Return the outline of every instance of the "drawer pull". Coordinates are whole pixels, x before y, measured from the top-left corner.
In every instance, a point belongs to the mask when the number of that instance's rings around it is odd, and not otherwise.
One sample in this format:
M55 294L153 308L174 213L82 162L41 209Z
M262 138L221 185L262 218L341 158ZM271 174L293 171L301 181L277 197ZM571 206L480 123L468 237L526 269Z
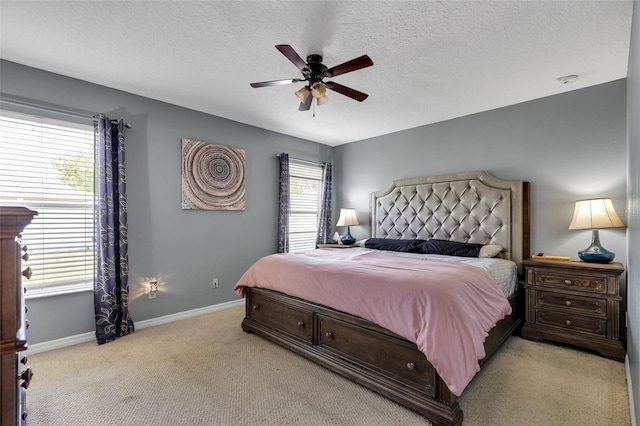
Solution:
M572 302L568 300L566 302L565 300L565 304L568 308L569 307L572 305Z
M570 285L572 284L572 281L569 279L565 279L564 282L565 284Z
M325 335L326 338L331 338L333 337L333 333L331 332L327 332Z
M413 362L409 362L408 364L407 362L407 369L410 370L414 370L416 366L415 365Z
M568 326L571 326L572 323L571 320L567 320L569 319L565 320L565 324Z
M258 304L252 306L253 310L258 311L260 307Z
M26 269L22 271L22 275L28 279L30 279L32 275L32 271L31 267L27 267Z
M26 370L21 373L18 377L19 380L23 380L23 382L21 386L26 389L28 388L33 375L32 369L31 368L27 368Z
M303 328L305 326L304 321L299 321L298 320L297 325L299 328Z

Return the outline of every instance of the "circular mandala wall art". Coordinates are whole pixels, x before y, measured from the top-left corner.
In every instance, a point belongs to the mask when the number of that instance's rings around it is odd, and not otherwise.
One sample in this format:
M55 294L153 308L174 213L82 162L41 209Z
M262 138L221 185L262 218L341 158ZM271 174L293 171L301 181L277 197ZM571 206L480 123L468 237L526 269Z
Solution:
M214 210L245 210L245 150L227 147L190 139L182 139L182 209Z

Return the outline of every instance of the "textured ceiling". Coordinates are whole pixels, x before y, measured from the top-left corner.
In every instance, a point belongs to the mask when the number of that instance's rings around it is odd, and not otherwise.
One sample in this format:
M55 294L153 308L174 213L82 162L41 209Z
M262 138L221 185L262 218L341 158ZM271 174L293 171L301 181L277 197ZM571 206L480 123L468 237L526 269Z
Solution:
M633 1L622 1L158 1L0 1L0 58L152 98L293 136L333 146L535 99L626 77ZM330 79L370 95L362 104L329 90L329 102L306 112L298 112L298 100L293 94L302 84L253 89L250 82L301 77L298 69L273 47L277 44L290 44L304 60L308 54L321 54L328 68L367 53L375 65ZM580 78L572 84L559 84L558 77L576 73Z

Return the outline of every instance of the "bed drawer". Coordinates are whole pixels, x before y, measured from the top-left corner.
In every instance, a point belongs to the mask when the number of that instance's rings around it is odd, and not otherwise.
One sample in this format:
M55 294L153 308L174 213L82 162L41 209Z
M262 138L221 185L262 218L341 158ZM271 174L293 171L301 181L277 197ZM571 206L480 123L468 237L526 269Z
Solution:
M536 294L536 307L545 308L554 308L561 309L566 312L606 316L606 300L597 298L586 297L543 291L538 291Z
M340 320L322 315L318 315L318 344L333 351L346 358L355 360L360 364L364 364L390 378L397 380L401 377L407 385L406 379L417 390L434 397L436 393L436 379L434 370L424 355L410 342L382 335L377 332L353 325Z
M541 309L536 311L536 323L542 325L548 325L560 327L568 330L584 332L600 336L606 336L607 322L606 318L597 318L577 315L544 309Z
M311 343L313 338L313 312L288 305L277 301L267 296L253 293L251 296L251 302L248 308L248 317Z

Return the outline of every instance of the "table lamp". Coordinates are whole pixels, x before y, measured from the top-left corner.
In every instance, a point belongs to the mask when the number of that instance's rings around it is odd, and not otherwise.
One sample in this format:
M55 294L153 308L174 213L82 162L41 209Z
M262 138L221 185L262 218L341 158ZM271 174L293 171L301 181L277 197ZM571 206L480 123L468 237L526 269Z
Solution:
M340 210L340 215L336 226L347 226L347 233L341 238L341 242L346 245L350 245L354 244L356 240L350 233L350 225L359 225L354 208L345 208Z
M581 260L592 263L608 263L614 260L615 253L609 251L602 247L599 238L599 229L625 227L624 223L620 219L617 214L610 198L601 198L597 199L589 199L576 201L574 213L569 229L592 229L592 238L591 245L586 249L578 252L578 255Z

